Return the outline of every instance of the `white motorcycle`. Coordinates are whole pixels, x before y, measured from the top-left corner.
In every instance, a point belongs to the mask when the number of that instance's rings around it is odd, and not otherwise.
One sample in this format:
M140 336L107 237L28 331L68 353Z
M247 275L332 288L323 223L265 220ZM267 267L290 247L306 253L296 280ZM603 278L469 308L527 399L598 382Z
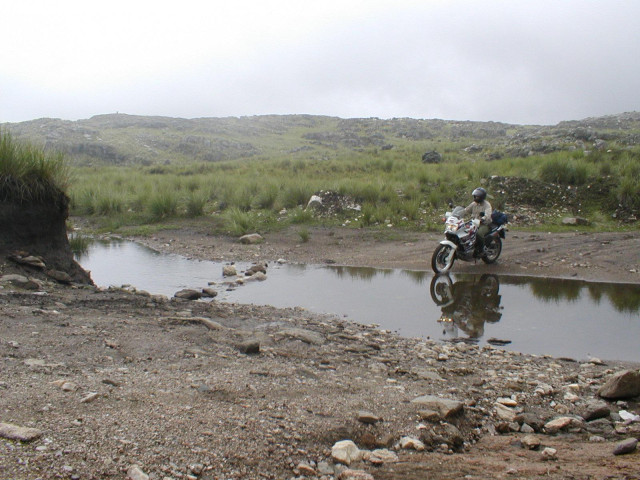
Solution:
M488 264L495 263L499 257L502 249L502 241L505 237L507 218L505 214L495 210L492 215L492 221L489 232L484 239L485 247L481 248L477 240L477 232L480 225L480 220L476 219L465 222L463 219L464 207L458 206L445 214L445 235L446 239L441 241L433 253L431 263L433 271L437 273L445 273L451 270L455 260L472 261L479 259Z

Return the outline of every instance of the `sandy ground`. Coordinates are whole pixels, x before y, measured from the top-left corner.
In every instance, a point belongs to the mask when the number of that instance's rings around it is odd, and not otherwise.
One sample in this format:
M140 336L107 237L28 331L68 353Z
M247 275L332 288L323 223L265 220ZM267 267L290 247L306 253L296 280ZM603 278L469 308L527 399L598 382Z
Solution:
M2 261L0 275L19 273L31 276L41 283L36 290L25 290L5 281L0 290L0 423L35 429L35 439L16 440L0 435L0 479L93 479L116 478L189 479L451 479L455 478L580 479L640 479L640 452L614 456L613 449L620 440L640 437L639 424L624 425L619 416L621 410L639 413L638 398L606 403L611 415L597 425L579 421L579 416L598 399L597 390L613 373L631 366L618 363L602 364L524 355L463 343L449 344L398 337L392 333L301 310L169 299L118 290L100 291L56 284L33 271ZM209 260L326 263L428 270L439 235L318 229L303 243L295 230L266 235L260 245L241 245L237 240L210 236L198 228L162 232L139 241L159 250ZM456 263L454 272L490 272L640 284L640 233L548 234L511 231L508 236L498 265ZM503 420L495 404L506 397L514 412L530 414L542 424L563 415L575 420L561 432L551 433L539 425L532 434L542 443L535 451L523 447L522 422ZM387 449L398 456L379 465L363 458L348 467L360 473L351 474L332 455L332 445L347 438L363 450ZM426 414L412 401L423 394L443 397L464 404L463 412L451 417ZM421 439L424 451L399 447L402 437ZM550 447L556 452L549 460L542 451ZM551 388L541 394L540 385Z
M159 251L172 252L199 259L234 261L273 261L281 259L291 262L320 264L329 262L344 265L429 270L432 253L443 236L435 233L422 234L391 231L373 231L353 229L311 229L308 242L301 242L300 236L295 229L264 235L264 243L256 245L240 245L236 238L212 237L195 229L162 231L151 237L137 239ZM610 233L534 233L510 230L507 234L500 259L494 265L486 265L482 262L457 262L452 271L460 273L467 272L571 278L595 281L630 283L640 283L640 232Z

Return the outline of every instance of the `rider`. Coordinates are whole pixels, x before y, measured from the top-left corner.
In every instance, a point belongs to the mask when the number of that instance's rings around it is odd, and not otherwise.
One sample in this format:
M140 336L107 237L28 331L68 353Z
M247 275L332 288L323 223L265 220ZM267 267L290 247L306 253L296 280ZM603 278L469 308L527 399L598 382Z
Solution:
M472 219L480 219L480 225L477 232L477 245L480 251L484 251L485 244L484 237L489 232L490 228L492 209L490 204L486 199L487 193L485 189L481 187L479 187L473 190L472 194L474 201L469 206L465 208L464 212L465 216L470 214Z

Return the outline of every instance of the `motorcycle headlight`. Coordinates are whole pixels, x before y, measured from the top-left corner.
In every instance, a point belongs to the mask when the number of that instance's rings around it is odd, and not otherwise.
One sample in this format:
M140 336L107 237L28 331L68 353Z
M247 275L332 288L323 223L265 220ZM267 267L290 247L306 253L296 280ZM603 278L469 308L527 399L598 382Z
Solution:
M451 232L453 233L457 231L458 229L458 225L454 224L447 224L446 226L446 230L447 232Z

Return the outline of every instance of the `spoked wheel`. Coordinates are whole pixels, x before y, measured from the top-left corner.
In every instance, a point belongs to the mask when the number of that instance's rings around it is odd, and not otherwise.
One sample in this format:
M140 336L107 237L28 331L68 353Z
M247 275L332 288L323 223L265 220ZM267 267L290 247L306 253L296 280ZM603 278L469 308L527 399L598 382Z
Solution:
M453 265L455 258L455 249L449 245L444 244L440 244L433 253L432 258L431 264L432 268L435 273L445 273L449 271Z
M495 263L501 254L502 246L501 238L497 237L490 242L487 246L486 253L482 258L483 262L490 264Z

